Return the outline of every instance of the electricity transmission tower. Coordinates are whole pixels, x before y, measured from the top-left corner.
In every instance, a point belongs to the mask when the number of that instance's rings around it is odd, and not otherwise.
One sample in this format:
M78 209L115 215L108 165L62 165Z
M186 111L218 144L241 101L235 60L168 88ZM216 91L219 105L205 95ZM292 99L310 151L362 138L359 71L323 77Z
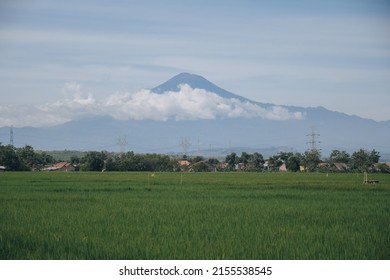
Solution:
M316 139L321 135L315 132L315 128L316 127L312 126L310 135L309 133L308 135L307 133L307 137L309 137L309 141L307 143L309 146L309 151L313 152L317 152L321 151L317 148L317 144L318 144L321 142Z
M13 148L14 144L14 138L13 125L11 125L10 130L10 146L12 146Z
M127 137L125 134L124 136L120 136L118 139L117 143L119 147L120 153L122 154L126 151L126 147L128 143L127 138Z
M191 146L191 144L190 140L186 137L182 137L180 145L182 147L183 155L188 155L188 151Z

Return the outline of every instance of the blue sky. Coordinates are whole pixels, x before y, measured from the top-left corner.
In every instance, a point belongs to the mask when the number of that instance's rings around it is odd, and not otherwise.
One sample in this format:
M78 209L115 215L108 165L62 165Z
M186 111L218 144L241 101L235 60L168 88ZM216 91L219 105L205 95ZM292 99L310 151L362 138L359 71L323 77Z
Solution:
M100 100L119 93L134 92L153 87L182 72L199 74L225 89L256 101L283 105L310 106L324 106L328 109L378 120L390 120L390 2L374 0L304 1L207 1L201 0L191 1L91 1L1 0L0 5L0 126L14 122L21 126L30 123L15 119L19 116L27 116L39 126L41 118L47 118L29 107L39 108L53 104L59 105L72 98Z

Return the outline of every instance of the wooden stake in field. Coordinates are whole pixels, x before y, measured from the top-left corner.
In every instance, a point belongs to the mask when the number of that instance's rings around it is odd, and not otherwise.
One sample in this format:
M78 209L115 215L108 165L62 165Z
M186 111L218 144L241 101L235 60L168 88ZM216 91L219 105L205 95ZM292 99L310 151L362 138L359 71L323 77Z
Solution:
M379 182L379 180L372 179L368 180L368 176L367 172L364 172L364 179L363 184L378 184Z
M148 184L150 187L150 177L154 178L155 174L153 173L149 174L148 172Z
M151 190L150 186L151 184L150 179L151 181L150 177L154 178L155 174L153 173L149 174L151 173L148 173L148 186L147 190L151 191L149 190ZM152 183L154 184L154 180Z

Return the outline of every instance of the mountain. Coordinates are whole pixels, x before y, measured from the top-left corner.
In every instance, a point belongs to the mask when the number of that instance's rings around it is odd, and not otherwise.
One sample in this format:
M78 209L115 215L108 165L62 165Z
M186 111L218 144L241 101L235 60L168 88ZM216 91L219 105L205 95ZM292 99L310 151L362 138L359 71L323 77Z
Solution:
M309 108L268 104L253 101L222 89L201 76L186 73L182 73L162 84L151 89L152 92L163 95L168 91L173 92L180 92L180 85L187 84L192 88L201 89L215 94L227 101L234 99L233 105L242 104L253 109L264 110L266 116L260 116L218 117L206 119L190 119L178 120L171 118L164 121L148 120L118 120L110 116L99 116L84 118L55 126L42 128L25 127L21 128L14 128L14 140L15 146L32 145L35 149L50 150L97 150L120 151L119 140L126 138L127 145L121 147L138 152L161 153L179 153L183 151L182 143L184 138L189 143L188 153L202 153L207 156L232 151L257 151L265 153L279 150L304 152L309 146L308 142L316 142L318 148L322 149L323 155L328 155L332 149L344 150L352 152L360 148L371 150L375 149L382 154L390 154L390 121L384 122L379 122L328 110L322 107ZM276 119L266 117L268 113L278 112L282 110L292 114L299 113L296 118ZM9 128L3 126L0 130L0 142L9 143Z
M216 93L218 95L224 98L229 99L234 98L243 101L254 102L250 100L225 90L212 83L203 77L202 76L188 73L180 73L159 86L155 87L151 90L152 92L162 94L169 91L175 91L173 92L179 91L179 85L185 84L189 85L192 89L204 89L210 92Z
M208 91L216 94L226 99L236 99L242 102L247 102L259 105L265 108L272 106L274 106L273 104L257 102L233 93L221 88L199 75L187 73L180 73L167 81L151 89L152 92L162 94L166 92L171 91L176 92L180 90L180 85L186 84L187 85L194 89L204 89Z

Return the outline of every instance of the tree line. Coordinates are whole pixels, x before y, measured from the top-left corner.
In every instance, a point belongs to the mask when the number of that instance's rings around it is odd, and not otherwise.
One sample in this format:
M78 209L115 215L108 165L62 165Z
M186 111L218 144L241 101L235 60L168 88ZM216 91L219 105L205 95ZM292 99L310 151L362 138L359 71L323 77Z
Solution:
M275 171L285 164L286 170L294 172L300 171L317 172L329 172L333 171L340 172L381 172L390 173L390 168L384 163L379 164L380 154L375 150L369 151L362 149L357 150L350 155L347 151L333 150L328 158L322 159L320 151L316 150L308 150L303 153L294 152L280 152L270 157L265 161L260 154L256 153L252 154L248 154L244 152L238 157L234 152L227 156L225 162L229 165L231 169L247 170L264 171Z
M378 164L381 155L375 150L369 151L361 149L350 154L345 151L333 150L328 158L322 159L319 150L309 150L302 153L282 152L265 159L261 153L256 152L252 154L244 152L239 155L233 152L227 155L223 161L213 158L207 159L201 156L190 157L184 156L180 157L161 154L138 154L131 151L126 153L116 153L104 151L92 151L85 153L82 157L72 156L70 161L78 170L85 171L149 171L153 172L164 171L190 171L199 172L222 171L253 171L257 172L276 171L284 165L287 170L293 172L301 171L314 172L381 172L390 173L390 168L385 164ZM19 171L40 170L46 166L53 164L57 161L46 152L36 151L32 147L27 145L21 148L17 148L10 145L4 145L0 144L0 165L8 171Z
M35 168L39 169L40 168L52 164L56 162L54 158L48 154L44 152L38 152L34 150L31 146L27 145L21 148L16 148L11 145L2 145L0 142L0 166L4 166L8 171L29 171Z

